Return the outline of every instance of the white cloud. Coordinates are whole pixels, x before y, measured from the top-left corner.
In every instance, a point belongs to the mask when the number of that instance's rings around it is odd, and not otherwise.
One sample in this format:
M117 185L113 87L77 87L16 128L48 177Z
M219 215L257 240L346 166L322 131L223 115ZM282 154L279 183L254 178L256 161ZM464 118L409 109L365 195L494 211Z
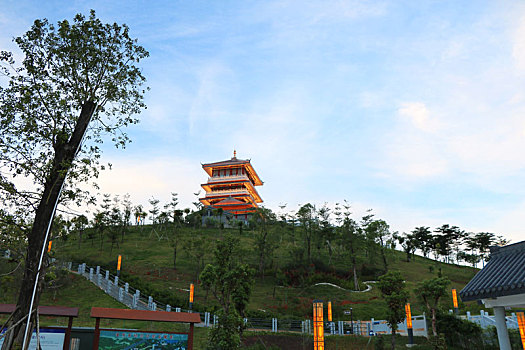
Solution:
M498 218L492 224L482 229L486 231L491 231L496 233L501 234L505 237L511 239L513 243L523 241L524 239L523 216L524 211L525 213L525 200L515 205L511 210L507 211L501 212Z
M402 103L398 109L398 114L403 118L407 120L415 127L423 131L430 132L434 132L439 130L440 126L436 119L430 118L430 113L427 107L424 103L420 102L406 102Z
M514 60L517 69L521 72L525 72L525 15L521 17L513 34L513 41L512 56Z
M169 201L171 192L179 193L179 200L182 207L193 207L191 203L196 201L195 193L199 191L201 183L206 182L207 177L197 161L174 157L153 158L138 158L134 159L124 158L117 159L112 161L112 170L101 172L98 182L101 193L109 193L121 195L129 192L132 196L132 200L135 204L140 203L147 207L149 206L148 201L152 196L160 200L162 204Z

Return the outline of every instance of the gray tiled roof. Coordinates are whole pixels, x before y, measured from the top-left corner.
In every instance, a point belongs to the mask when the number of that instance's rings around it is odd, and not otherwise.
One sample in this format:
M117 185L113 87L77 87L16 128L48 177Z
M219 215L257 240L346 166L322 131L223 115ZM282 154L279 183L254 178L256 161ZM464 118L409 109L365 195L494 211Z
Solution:
M461 290L460 294L462 301L467 301L513 295L525 293L525 241L502 247L491 247L491 253L489 262L482 270L478 272L470 282Z

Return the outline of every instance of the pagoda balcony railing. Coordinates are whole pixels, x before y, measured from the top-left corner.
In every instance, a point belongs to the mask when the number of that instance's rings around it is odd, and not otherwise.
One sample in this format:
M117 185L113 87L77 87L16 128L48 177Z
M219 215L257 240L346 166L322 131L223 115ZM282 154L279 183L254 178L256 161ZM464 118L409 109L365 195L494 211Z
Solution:
M236 175L234 176L220 176L212 177L208 178L208 183L219 182L230 181L245 180L249 180L249 178L245 175Z
M249 195L249 192L246 190L214 190L216 191L208 192L206 193L206 197L225 194L234 195Z

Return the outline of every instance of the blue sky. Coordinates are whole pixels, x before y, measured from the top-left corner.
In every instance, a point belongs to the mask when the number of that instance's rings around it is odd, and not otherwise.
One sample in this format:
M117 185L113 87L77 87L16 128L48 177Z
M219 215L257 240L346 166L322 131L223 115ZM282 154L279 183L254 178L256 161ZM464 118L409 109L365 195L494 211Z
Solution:
M199 164L230 158L235 147L239 158L250 158L265 184L259 191L267 206L278 211L278 204L288 203L286 210L296 210L299 204L350 201L358 218L370 207L396 231L408 231L420 225L435 227L448 222L470 231L492 231L517 241L523 240L523 215L525 208L525 5L519 1L114 1L0 1L0 48L16 50L10 39L25 32L35 18L46 18L53 22L95 9L103 21L129 24L132 33L152 56L142 64L151 90L147 96L148 110L141 115L142 123L128 130L134 142L123 152L107 146L104 157L114 168L100 177L102 191L118 194L130 193L133 201L145 203L152 196L168 202L170 192L178 192L183 206L190 206L206 176Z

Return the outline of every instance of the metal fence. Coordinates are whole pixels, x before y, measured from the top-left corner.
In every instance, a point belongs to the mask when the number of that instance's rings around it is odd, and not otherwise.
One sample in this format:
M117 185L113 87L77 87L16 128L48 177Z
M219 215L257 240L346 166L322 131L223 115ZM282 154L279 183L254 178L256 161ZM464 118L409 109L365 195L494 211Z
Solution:
M488 328L492 326L496 326L495 316L491 316L487 311L481 310L479 315L473 315L469 312L467 312L466 316L460 316L461 318L466 319L479 325L484 329ZM510 316L506 316L506 324L508 329L519 329L518 323L517 316L514 312Z

